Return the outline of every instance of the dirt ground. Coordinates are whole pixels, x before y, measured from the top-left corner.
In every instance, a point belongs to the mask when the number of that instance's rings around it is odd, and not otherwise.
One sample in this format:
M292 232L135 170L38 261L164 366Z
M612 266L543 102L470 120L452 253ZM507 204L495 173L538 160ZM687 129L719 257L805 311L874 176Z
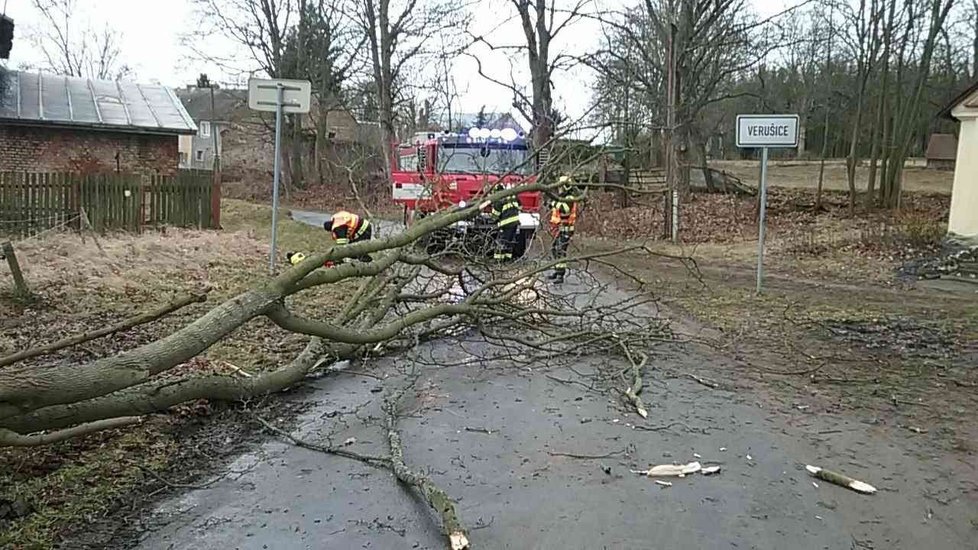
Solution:
M816 189L818 180L819 161L787 161L771 160L768 167L768 181L771 186L778 187ZM953 171L927 169L922 159L911 159L904 171L904 190L910 192L950 194L953 183ZM715 160L710 162L711 167L728 172L745 182L756 187L759 179L759 161L751 160ZM845 159L830 159L826 161L823 185L824 189L841 191L848 190ZM857 191L865 191L869 168L865 161L857 170Z
M794 208L799 196L788 193L774 210L765 294L755 297L749 200L704 198L696 207L719 220L682 247L647 241L652 253L692 257L695 262L634 252L599 270L610 300L645 293L660 298L658 313L671 321L678 339L654 349L645 395L650 418L643 420L618 399L620 358L584 357L571 369L551 370L484 360L492 350L465 336L430 344L416 353L446 365L464 360L470 365L427 369L405 402L402 423L408 464L425 470L457 500L475 548L948 548L969 548L978 532L978 430L969 419L978 402L978 284L932 285L898 277L896 269L906 256L934 252L941 201L911 197L920 207L880 228L872 218L857 225L834 209L818 214ZM257 438L248 404L243 410L187 411L197 429L161 431L153 476L130 466L118 490L138 493L138 499L104 494L99 506L59 517L76 485L27 485L32 477L55 478L66 469L25 454L0 456L19 490L48 498L47 511L0 533L11 547L118 548L440 548L445 546L425 505L398 485L386 471L292 446L274 437ZM314 442L354 440L350 447L363 453L384 451L378 402L419 361L410 356L380 358L310 383L257 413ZM67 465L88 465L85 475L106 476L89 465L150 444L148 439L126 446L134 430L83 443L96 454L82 461L64 447L45 452L48 457L68 453ZM722 466L719 475L672 479L669 488L630 472L653 465L694 460ZM807 476L805 463L842 471L881 489L875 496L864 496ZM639 224L627 240L594 238L602 226L593 224L574 241L576 251L602 250L643 242ZM192 448L200 448L208 460L192 461ZM579 276L572 274L565 292L573 292ZM249 215L237 218L246 237ZM317 239L296 224L295 235Z

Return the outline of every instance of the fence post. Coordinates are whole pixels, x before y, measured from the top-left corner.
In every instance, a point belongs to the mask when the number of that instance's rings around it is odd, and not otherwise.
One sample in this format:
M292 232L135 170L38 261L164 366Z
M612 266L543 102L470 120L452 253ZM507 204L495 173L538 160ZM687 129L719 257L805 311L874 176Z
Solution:
M29 298L31 295L24 279L12 245L8 240L0 245L0 257L5 258L13 276L15 290L15 294L21 298Z
M222 175L220 170L215 170L214 175L211 192L211 205L210 203L211 213L210 220L212 229L220 229L221 227L220 219L221 215L221 197Z

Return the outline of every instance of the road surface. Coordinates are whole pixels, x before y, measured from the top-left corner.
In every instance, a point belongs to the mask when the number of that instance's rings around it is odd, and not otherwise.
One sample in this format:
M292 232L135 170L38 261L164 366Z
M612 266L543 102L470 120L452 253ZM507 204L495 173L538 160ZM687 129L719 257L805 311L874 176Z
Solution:
M485 344L464 336L423 345L416 355L376 360L368 372L384 379L346 373L321 378L290 398L310 404L293 433L314 442L356 440L349 448L366 453L387 453L379 406L385 392L398 385L412 357L436 357L444 364L468 359L476 365L424 369L417 395L409 394L402 405L409 414L400 422L408 465L425 470L455 499L475 549L695 549L925 548L930 550L974 548L976 512L939 451L916 447L887 435L873 418L842 417L829 409L805 406L807 395L777 396L723 378L730 361L712 349L686 344L669 344L655 351L645 393L650 418L643 420L620 403L613 392L599 392L587 375L618 360L606 357L581 358L572 371L480 362L489 351ZM143 524L150 526L135 547L143 550L196 549L446 548L435 519L423 502L406 491L387 471L301 448L273 438L229 465L232 474L205 489L193 490L163 502ZM722 466L719 475L672 478L668 488L629 471L657 464L694 461ZM806 463L839 470L875 485L881 492L869 497L812 478L803 470ZM729 389L712 389L694 381L687 373L713 377ZM565 455L609 455L600 459L574 458ZM621 298L623 291L611 290L609 299Z

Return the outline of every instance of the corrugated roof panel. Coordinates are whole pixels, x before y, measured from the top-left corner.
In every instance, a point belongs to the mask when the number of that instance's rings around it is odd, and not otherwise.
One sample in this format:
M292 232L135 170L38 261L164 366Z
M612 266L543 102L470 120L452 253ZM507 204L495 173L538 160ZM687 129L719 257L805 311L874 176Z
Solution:
M73 121L77 123L99 124L99 115L95 105L93 95L88 83L87 79L68 77L68 83L69 97L72 103Z
M148 105L141 92L139 86L134 83L128 82L119 82L118 84L129 110L130 117L134 125L151 127L160 126L153 112L152 107Z
M127 108L119 96L120 94L115 82L108 81L92 80L91 83L95 93L95 98L101 113L103 123L118 126L127 126L131 124Z
M40 108L38 92L38 74L21 73L19 90L21 107L20 106L19 118L24 119L39 119L43 120L42 112Z
M176 95L160 85L139 85L132 83L96 80L8 71L10 88L0 104L0 121L15 121L20 123L59 124L128 131L135 131L191 134L196 132L196 127Z
M64 77L52 75L41 75L41 94L44 118L45 120L60 121L72 121L70 105Z
M8 79L8 85L4 95L0 99L0 118L17 118L17 98L19 86L19 73L15 72L7 72L6 75Z
M147 101L153 108L155 114L161 125L168 128L174 128L185 127L192 123L183 109L182 105L178 106L173 102L178 100L165 89L161 87L150 87L140 86L141 90Z

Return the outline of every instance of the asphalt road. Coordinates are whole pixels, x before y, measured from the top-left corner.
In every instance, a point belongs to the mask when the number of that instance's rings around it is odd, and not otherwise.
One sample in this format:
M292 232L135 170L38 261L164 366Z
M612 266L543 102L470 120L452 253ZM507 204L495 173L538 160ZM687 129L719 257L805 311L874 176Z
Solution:
M418 357L437 358L443 365L466 359L475 365L424 369L417 395L409 394L402 405L408 413L400 423L408 464L425 470L456 500L474 549L666 549L925 548L930 550L974 548L974 510L967 499L953 498L959 490L938 450L920 452L882 434L873 418L855 418L804 406L806 395L766 395L728 379L725 389L710 389L685 375L692 372L722 380L729 359L705 347L671 344L655 352L645 397L650 417L645 421L621 405L612 392L594 391L587 373L616 364L617 358L583 358L573 368L544 373L540 367L481 361L489 351L484 343L462 337L424 345L414 356L379 358L368 371L384 380L347 373L323 377L289 398L311 403L293 433L314 442L356 440L349 448L366 453L387 453L379 406L385 391L401 383L404 370ZM205 489L190 491L162 503L144 523L148 527L137 549L257 549L446 548L427 505L399 485L389 472L271 439L230 466L232 474ZM629 471L659 464L694 460L723 467L718 475L669 479L671 488ZM808 477L805 463L837 469L877 486L881 492L869 497ZM610 455L601 459L573 458L563 454ZM927 496L948 495L944 506ZM621 291L610 290L608 300L622 297Z

